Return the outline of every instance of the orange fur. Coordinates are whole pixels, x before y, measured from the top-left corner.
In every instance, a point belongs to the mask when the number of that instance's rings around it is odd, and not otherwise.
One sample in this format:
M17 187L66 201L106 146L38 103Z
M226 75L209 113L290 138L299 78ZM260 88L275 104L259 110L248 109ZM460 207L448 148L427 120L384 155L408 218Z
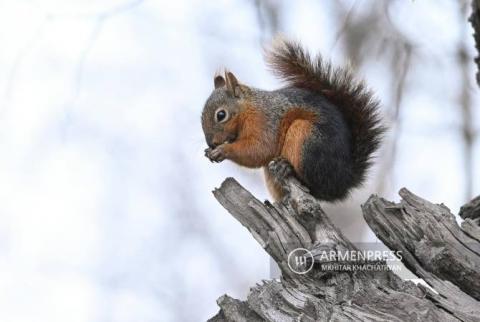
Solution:
M302 150L304 142L310 135L313 124L318 117L312 112L301 108L296 108L287 112L282 119L278 135L276 151L275 155L284 157L290 162L297 174L300 174L302 169ZM284 194L281 187L274 180L266 167L264 169L266 185L274 200L280 200Z
M274 180L266 167L269 162L276 156L281 156L287 159L292 165L296 173L300 173L302 166L302 149L305 139L310 135L313 124L317 117L313 112L300 108L295 108L287 112L282 119L277 137L269 137L268 132L264 130L266 125L263 113L258 109L252 106L246 105L241 113L230 120L225 126L224 132L229 133L237 133L237 138L234 143L224 145L224 151L226 158L240 165L251 168L264 167L265 178L267 187L275 200L279 200L283 195L281 188Z
M230 120L225 124L224 131L230 133L238 133L240 125L240 123L242 120L242 115L240 114L241 115L237 115Z
M311 121L299 119L292 122L292 123L286 132L282 149L280 155L288 160L293 167L296 173L300 174L302 170L302 151L304 142L310 135L313 124ZM264 169L266 185L274 200L279 200L283 197L284 193L281 187L274 180L266 167Z
M278 137L277 150L276 155L280 155L284 148L286 136L293 122L297 120L304 120L308 121L313 124L317 120L317 116L312 112L302 108L294 108L286 112L281 121Z
M287 159L293 167L296 173L300 174L302 170L302 151L303 145L305 141L310 135L313 125L311 121L307 120L295 120L290 126L286 134L284 142L281 153L281 156Z
M271 142L271 138L267 137L268 132L265 129L265 122L263 113L256 108L246 105L245 109L228 124L229 130L234 128L238 129L237 138L233 143L225 145L224 150L227 159L229 159L243 166L251 168L257 168L266 165L275 155L275 146Z

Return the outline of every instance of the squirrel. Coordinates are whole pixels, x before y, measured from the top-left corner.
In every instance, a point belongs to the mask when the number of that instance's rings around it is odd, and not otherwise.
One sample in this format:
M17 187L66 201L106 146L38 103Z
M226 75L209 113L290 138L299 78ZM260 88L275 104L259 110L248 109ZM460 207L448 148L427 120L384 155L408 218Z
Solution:
M279 180L293 174L308 189L313 196L324 201L339 201L345 199L351 190L361 185L372 162L372 155L378 148L385 130L379 115L379 102L362 81L357 81L347 68L335 67L319 55L314 58L297 42L278 38L265 55L265 60L275 74L288 83L285 87L271 91L265 91L239 83L232 72L226 70L223 76L217 74L214 78L214 89L205 104L201 117L202 127L208 147L204 154L213 162L220 162L227 159L247 168L263 168L268 189L275 200L280 200L285 194Z

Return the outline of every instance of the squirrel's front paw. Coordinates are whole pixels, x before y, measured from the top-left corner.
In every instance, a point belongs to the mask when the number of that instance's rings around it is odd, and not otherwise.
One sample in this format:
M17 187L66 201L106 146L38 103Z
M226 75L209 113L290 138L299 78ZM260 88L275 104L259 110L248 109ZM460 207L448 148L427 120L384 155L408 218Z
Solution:
M282 157L278 157L274 159L268 164L268 169L275 179L279 182L283 181L294 174L294 170L292 166L288 160Z
M226 158L224 150L222 145L219 146L213 149L211 148L207 148L205 151L205 156L212 162L220 162L224 160Z

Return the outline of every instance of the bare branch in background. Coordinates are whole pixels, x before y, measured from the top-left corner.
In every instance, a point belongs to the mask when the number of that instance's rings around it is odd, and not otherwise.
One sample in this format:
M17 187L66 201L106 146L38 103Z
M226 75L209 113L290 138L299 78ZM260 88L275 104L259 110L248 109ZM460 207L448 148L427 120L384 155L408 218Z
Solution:
M334 43L330 51L332 51L335 47L342 36L345 32L348 27L349 27L349 23L354 12L357 4L358 4L358 1L355 1L353 5L351 7L345 15L344 10L344 9L340 2L335 3L341 7L340 14L344 17L342 26L340 27L336 34Z
M477 66L477 75L476 77L478 85L480 86L480 55L479 57L480 51L480 0L472 0L472 12L469 20L470 20L472 26L474 30L474 37L476 45L477 51L477 56L474 60Z
M66 104L71 108L75 103L81 91L84 67L89 54L93 48L104 26L108 19L129 10L131 10L141 5L146 0L133 0L133 1L122 3L110 9L93 14L89 14L85 15L81 14L77 14L76 17L83 18L94 18L94 25L86 44L80 54L77 65L75 78L75 85L72 96ZM62 17L64 15L50 15L54 18ZM68 110L67 112L67 118L68 116Z
M41 38L44 31L45 26L47 23L49 18L47 14L42 22L36 29L32 36L26 43L24 47L20 49L18 53L15 57L13 64L8 74L7 82L5 90L5 97L7 101L11 99L13 89L18 68L19 68L24 58L30 51L36 42Z
M463 34L465 35L459 42L456 55L459 66L459 71L461 75L461 86L459 98L459 101L461 109L461 135L463 142L464 173L465 179L465 200L469 201L472 197L473 189L473 158L474 136L475 136L472 118L472 100L470 90L471 85L469 77L470 71L470 65L471 59L468 54L467 50L467 46L464 40L467 36L467 31L466 24L463 24ZM465 1L461 7L461 17L464 22L463 18L467 15L468 7L467 3Z
M278 33L280 24L279 19L279 3L275 1L269 0L254 0L254 4L258 22L260 31L260 43L261 45L265 43L265 41L271 38Z
M403 45L403 49L398 48L393 55L392 64L393 75L398 75L398 77L392 77L393 94L393 100L394 104L390 110L390 130L392 134L390 138L391 139L388 151L380 167L377 185L377 191L384 192L387 190L387 178L392 175L392 169L397 158L398 146L398 142L401 130L401 125L400 112L404 95L406 78L411 67L412 53L412 47L410 43L406 42L401 45Z

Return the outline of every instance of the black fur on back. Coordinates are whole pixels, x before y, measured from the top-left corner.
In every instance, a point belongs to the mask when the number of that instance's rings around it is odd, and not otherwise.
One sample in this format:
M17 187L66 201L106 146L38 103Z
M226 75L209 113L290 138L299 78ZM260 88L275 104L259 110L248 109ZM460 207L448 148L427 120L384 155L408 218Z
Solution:
M378 112L379 101L375 99L373 94L362 81L357 81L347 68L339 67L333 67L331 63L325 60L319 55L312 59L299 43L278 38L274 43L273 48L266 53L266 59L275 74L286 81L290 86L301 88L319 93L339 109L346 122L351 134L351 142L352 178L351 187L357 187L364 181L367 170L371 164L371 156L378 148L385 129L381 124Z

